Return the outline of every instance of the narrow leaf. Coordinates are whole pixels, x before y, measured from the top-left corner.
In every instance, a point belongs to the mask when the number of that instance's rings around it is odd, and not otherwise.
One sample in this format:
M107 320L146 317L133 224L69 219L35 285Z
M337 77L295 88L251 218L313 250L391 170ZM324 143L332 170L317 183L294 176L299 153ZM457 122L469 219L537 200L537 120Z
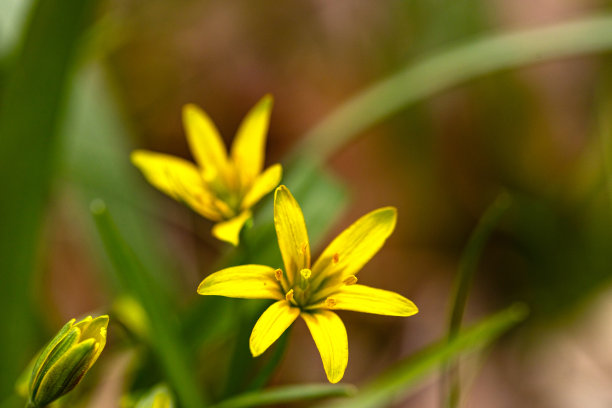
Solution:
M167 306L167 300L163 296L154 279L142 265L130 247L124 242L105 205L101 200L97 200L92 203L91 208L101 239L125 289L141 303L149 318L151 325L151 332L152 346L156 355L165 371L169 382L177 394L182 406L188 408L199 408L204 406L203 396L199 392L195 380L195 372L191 369L188 358L182 352L187 349L182 343L178 330Z
M34 352L33 344L36 321L32 308L32 281L37 259L39 234L57 158L55 154L59 139L58 127L62 119L64 92L80 40L96 0L44 0L35 3L19 47L6 67L6 77L0 97L0 173L3 177L0 206L0 268L3 277L0 286L0 316L4 322L18 322L0 336L0 400L11 392L15 380Z
M612 15L594 15L575 21L560 23L554 25L494 35L434 54L408 66L395 74L372 85L343 104L307 133L303 142L294 149L294 155L311 156L318 160L323 161L356 136L411 104L479 76L506 69L520 67L549 60L605 51L612 49Z
M488 239L501 217L511 205L511 199L507 193L502 192L485 212L472 233L464 250L459 265L458 272L455 279L451 306L449 314L447 337L449 342L456 337L460 329L469 293L481 254ZM449 407L454 407L458 404L460 392L460 383L459 372L456 359L451 359L443 366L442 396L442 403Z
M275 404L285 404L297 401L335 397L346 397L354 394L356 389L353 385L305 384L304 385L286 386L272 388L262 391L252 392L246 393L224 401L214 406L214 408L242 408L263 406L267 406Z
M362 389L353 398L324 405L325 408L365 408L388 407L392 401L407 397L419 381L439 368L440 364L450 358L465 353L479 349L489 344L507 330L521 321L527 316L527 308L521 304L516 304L490 317L461 333L450 342L444 339L400 363L380 376Z

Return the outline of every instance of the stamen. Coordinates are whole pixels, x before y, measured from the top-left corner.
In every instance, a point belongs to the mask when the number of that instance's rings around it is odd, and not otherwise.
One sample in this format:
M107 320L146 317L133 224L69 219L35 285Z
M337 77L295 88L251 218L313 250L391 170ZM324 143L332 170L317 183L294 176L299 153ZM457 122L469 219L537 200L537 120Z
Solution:
M275 272L275 277L277 281L281 281L281 280L283 276L283 271L280 269L276 269Z
M355 275L351 275L344 279L343 283L346 285L353 285L357 283L358 279Z
M309 269L302 269L300 272L300 288L303 290L307 289L309 285L309 280L312 274L311 270Z
M334 253L333 257L332 258L333 263L336 264L339 262L339 255L338 253Z
M285 297L287 301L292 301L294 297L294 291L292 288L290 291L286 293Z
M331 298L327 298L325 302L326 306L330 308L332 308L336 306L337 302L335 299Z

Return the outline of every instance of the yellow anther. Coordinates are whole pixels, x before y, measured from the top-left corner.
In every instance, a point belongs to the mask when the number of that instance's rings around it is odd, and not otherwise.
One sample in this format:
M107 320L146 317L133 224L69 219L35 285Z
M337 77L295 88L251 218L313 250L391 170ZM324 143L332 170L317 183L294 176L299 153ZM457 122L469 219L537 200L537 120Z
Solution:
M352 285L356 284L358 280L356 276L352 275L351 275L344 279L343 283L346 285Z
M292 289L286 293L285 297L287 301L292 301L294 296L294 290Z
M276 269L275 272L275 277L277 281L281 281L283 275L283 271L280 269Z
M326 306L330 308L332 308L336 306L337 302L335 299L331 298L327 298L325 302Z
M336 264L339 262L339 255L338 253L334 253L333 257L332 258L333 263Z

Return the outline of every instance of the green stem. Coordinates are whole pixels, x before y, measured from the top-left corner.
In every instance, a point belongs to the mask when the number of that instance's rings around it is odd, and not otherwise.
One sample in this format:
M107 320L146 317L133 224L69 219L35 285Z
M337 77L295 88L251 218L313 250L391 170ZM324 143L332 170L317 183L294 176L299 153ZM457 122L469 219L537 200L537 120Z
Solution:
M463 317L469 293L481 254L488 238L502 216L511 205L511 197L503 191L486 210L472 233L464 250L458 268L458 272L455 279L451 305L448 322L447 341L452 342L457 336L460 330ZM452 408L457 406L460 398L460 380L458 362L454 358L448 360L444 365L442 371L442 394L441 403L442 407Z
M602 157L604 169L604 176L607 187L608 202L610 206L611 213L612 215L612 132L612 119L609 117L612 112L612 99L609 95L610 83L610 79L606 79L602 88L606 89L600 108L599 117L599 127L598 131L602 148Z
M206 406L204 399L195 380L195 374L187 356L183 353L186 349L172 315L166 298L156 282L121 236L103 201L95 200L91 205L91 210L100 236L110 259L117 271L123 287L138 300L147 314L151 332L151 346L180 402L180 406L187 408L200 408Z
M397 73L374 84L344 103L305 135L303 142L297 145L292 154L312 156L313 160L325 161L337 150L364 131L417 101L425 99L451 87L482 75L507 69L520 67L550 60L605 51L612 49L612 16L596 15L577 20L543 27L496 35L481 39L434 54L408 66Z

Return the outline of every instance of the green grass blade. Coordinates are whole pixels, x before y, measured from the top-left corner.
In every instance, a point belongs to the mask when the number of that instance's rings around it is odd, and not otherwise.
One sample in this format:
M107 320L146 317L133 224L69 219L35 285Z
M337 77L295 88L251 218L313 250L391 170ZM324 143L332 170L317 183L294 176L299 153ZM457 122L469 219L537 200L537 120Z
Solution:
M16 323L0 337L0 399L12 392L15 380L35 350L33 343L36 320L32 315L32 287L40 229L54 171L56 145L59 140L58 127L62 117L64 93L78 44L96 0L44 0L35 4L20 47L5 68L7 76L0 97L0 171L3 176L2 195L0 202L0 268L2 279L0 286L0 315L3 321Z
M387 407L395 400L407 396L416 384L426 376L438 369L441 363L458 355L479 349L489 344L504 332L524 319L527 315L527 308L521 304L516 304L490 317L470 328L462 332L450 342L444 339L400 363L360 390L353 398L324 405L328 408L368 408Z
M242 408L264 406L268 406L274 404L285 404L298 401L335 397L346 397L354 394L356 389L351 385L310 384L305 384L301 385L276 387L261 391L246 393L224 401L214 406L214 408Z
M129 160L130 150L129 141L133 138L122 118L112 91L112 84L107 77L100 62L93 60L83 66L76 75L70 94L67 116L63 131L65 139L60 177L74 192L75 204L82 212L74 215L81 218L79 224L84 230L84 234L97 234L88 212L89 202L98 197L103 197L108 206L113 209L113 219L122 229L123 239L128 242L145 268L160 284L168 294L176 296L178 291L176 281L170 278L172 274L169 249L161 243L161 225L165 223L173 225L174 220L168 218L157 206L158 192L151 187ZM94 241L88 241L92 244L92 252L104 256L104 250ZM117 289L115 276L104 276L113 284L110 288Z
M155 353L166 373L169 382L177 395L182 407L189 408L200 408L204 406L204 401L195 382L195 374L188 362L188 357L183 354L185 347L181 342L178 326L170 314L167 302L152 276L145 269L135 255L131 248L124 242L105 205L101 200L96 200L91 207L98 231L109 256L116 269L124 287L141 303L149 318L150 324L152 344Z
M488 239L502 215L507 211L511 204L511 197L503 191L484 213L470 237L462 255L453 287L453 293L451 306L449 314L447 338L450 343L459 333L469 293L481 254ZM459 400L460 389L459 374L455 361L451 358L443 369L442 394L444 398L441 399L443 406L455 407Z
M612 97L611 93L612 88L610 85L611 80L607 77L602 88L605 90L600 104L599 115L598 131L601 147L601 151L603 166L604 177L606 185L608 203L610 207L610 214L612 214L612 117L610 116L612 113Z
M417 101L422 100L448 88L482 75L506 69L520 67L548 60L612 50L612 15L586 17L579 20L554 25L491 36L432 55L369 87L342 105L305 135L304 141L293 150L296 155L310 155L321 160L328 158L338 149L360 133Z
M12 51L19 38L22 33L24 23L33 3L35 3L31 0L3 0L0 4L0 58L4 57Z

